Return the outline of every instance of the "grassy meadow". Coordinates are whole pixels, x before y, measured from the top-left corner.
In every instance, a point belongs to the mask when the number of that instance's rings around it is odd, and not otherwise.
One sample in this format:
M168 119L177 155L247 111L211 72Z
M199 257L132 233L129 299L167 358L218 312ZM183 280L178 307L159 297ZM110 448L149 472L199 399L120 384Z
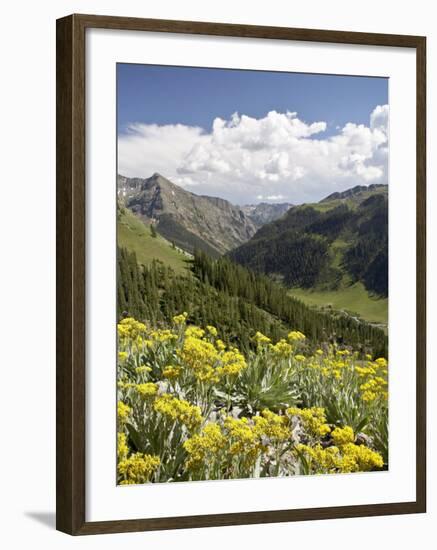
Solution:
M177 273L182 273L186 272L189 255L172 246L172 244L157 233L155 237L152 236L150 227L144 223L127 208L121 208L118 213L117 236L118 246L123 247L135 253L139 263L145 265L150 265L153 260L158 260L169 266Z
M351 285L335 290L319 290L296 288L290 290L291 295L301 300L308 305L320 308L325 308L330 307L336 310L343 310L348 312L353 315L356 315L362 319L371 323L387 326L388 318L388 298L372 297L360 281Z

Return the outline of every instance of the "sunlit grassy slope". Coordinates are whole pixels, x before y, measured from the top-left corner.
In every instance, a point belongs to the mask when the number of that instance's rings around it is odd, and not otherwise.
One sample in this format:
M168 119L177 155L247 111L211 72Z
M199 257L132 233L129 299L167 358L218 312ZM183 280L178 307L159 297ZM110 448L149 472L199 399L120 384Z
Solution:
M149 265L153 259L157 259L174 269L178 273L186 272L188 256L177 249L173 248L169 242L159 235L152 237L150 227L146 225L131 212L125 208L118 212L118 245L136 253L139 264Z
M344 310L352 314L356 314L364 320L374 323L386 325L388 320L388 299L384 298L377 298L369 295L362 283L356 283L337 290L310 290L299 288L291 289L290 294L300 299L309 306L323 307L330 306L336 310Z

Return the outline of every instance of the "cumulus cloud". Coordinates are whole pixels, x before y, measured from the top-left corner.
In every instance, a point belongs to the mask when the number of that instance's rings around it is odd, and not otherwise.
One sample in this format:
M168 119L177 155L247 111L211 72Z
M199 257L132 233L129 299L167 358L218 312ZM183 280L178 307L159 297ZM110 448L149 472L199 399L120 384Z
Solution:
M119 173L128 176L148 177L155 172L159 172L178 184L197 193L221 196L239 204L257 202L263 197L272 202L280 199L296 203L317 200L333 192L360 184L387 183L388 133L388 105L377 106L369 116L369 126L349 122L328 138L323 135L327 128L325 121L305 122L294 112L281 113L273 111L258 119L236 113L228 120L216 118L209 134L200 128L181 125L156 125L134 124L129 127L127 133L119 136Z
M202 138L204 132L201 128L182 125L166 125L160 126L153 124L149 125L143 124L133 124L128 127L127 133L118 138L118 172L128 177L150 177L155 171L169 176L175 174L182 162Z

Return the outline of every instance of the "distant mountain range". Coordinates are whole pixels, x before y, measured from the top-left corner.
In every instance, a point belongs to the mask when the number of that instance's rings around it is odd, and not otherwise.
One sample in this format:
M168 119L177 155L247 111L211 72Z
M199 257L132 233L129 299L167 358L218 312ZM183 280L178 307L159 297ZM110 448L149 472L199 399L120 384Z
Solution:
M291 205L285 204L263 204L239 207L221 198L194 194L174 184L157 172L151 177L146 179L118 176L118 198L120 203L127 207L146 223L154 223L158 232L169 241L186 251L191 252L198 248L213 256L221 255L249 240L263 224L276 219L284 214Z
M245 205L241 207L242 211L250 218L257 228L259 228L264 225L282 217L293 205L289 203L267 203L263 202L255 205Z
M176 247L190 253L199 248L214 258L226 254L233 260L257 272L269 274L291 287L333 289L356 282L361 282L369 292L387 297L388 287L388 185L357 186L347 190L331 194L319 202L294 206L288 203L237 206L221 198L194 194L176 185L158 173L147 179L118 177L118 202L132 212L147 225L153 224L159 234Z
M388 185L372 185L368 187L358 186L344 192L332 194L317 203L300 205L289 209L283 217L260 228L249 241L234 249L229 254L231 259L253 270L280 278L289 287L335 289L352 282L362 282L368 291L381 296L387 296L388 290Z

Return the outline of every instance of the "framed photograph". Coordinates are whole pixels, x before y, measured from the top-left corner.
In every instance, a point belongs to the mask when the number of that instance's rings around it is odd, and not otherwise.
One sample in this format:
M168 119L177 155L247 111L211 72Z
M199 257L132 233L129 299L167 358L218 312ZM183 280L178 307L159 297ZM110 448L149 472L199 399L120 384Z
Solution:
M354 517L425 512L426 506L425 344L426 42L425 37L84 15L73 15L57 20L57 529L72 535Z

